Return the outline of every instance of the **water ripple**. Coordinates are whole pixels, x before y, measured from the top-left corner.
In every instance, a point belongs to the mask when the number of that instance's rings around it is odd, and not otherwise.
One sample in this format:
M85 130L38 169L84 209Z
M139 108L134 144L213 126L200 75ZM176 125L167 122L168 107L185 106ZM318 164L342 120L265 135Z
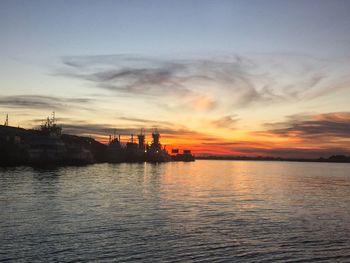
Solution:
M84 261L105 262L350 262L350 177L348 164L255 162L197 161L193 163L173 163L157 165L143 164L98 164L85 167L67 167L37 170L25 167L0 170L0 262L80 262Z

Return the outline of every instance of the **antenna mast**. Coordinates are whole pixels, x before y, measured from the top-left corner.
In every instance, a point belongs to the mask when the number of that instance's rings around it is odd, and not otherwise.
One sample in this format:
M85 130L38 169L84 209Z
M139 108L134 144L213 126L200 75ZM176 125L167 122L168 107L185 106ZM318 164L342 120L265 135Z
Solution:
M6 115L6 119L4 125L4 126L8 126L9 125L8 122L8 114Z

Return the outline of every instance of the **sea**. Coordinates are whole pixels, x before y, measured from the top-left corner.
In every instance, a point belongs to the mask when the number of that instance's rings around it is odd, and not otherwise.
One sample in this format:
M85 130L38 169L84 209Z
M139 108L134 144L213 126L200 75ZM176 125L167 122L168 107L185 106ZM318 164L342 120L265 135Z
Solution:
M142 163L138 164L99 164L84 166L33 168L28 167L0 168L0 262L7 262L350 262L350 164L285 162L198 160L190 163L176 162L157 164Z

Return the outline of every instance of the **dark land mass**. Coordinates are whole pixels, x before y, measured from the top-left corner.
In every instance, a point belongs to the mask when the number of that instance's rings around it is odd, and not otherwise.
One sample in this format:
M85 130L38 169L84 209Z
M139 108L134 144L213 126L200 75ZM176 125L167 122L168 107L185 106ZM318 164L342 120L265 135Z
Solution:
M339 163L350 163L350 156L340 155L334 155L327 158L319 157L321 158L288 158L261 156L252 157L244 156L223 156L210 155L206 156L196 156L196 159L209 160L237 160L258 161L281 161L302 162L318 162Z
M173 161L194 161L194 157L189 150L181 154L170 155L160 143L160 134L156 132L151 134L153 139L151 146L144 143L145 135L142 134L138 135L138 143L131 141L123 145L117 137L111 139L108 145L100 143L92 138L65 134L61 134L62 128L55 123L55 119L48 119L46 123L41 125L40 129L26 129L0 125L0 167L25 165L34 166L61 165L80 165L105 162L113 163L128 162L151 162L155 163Z

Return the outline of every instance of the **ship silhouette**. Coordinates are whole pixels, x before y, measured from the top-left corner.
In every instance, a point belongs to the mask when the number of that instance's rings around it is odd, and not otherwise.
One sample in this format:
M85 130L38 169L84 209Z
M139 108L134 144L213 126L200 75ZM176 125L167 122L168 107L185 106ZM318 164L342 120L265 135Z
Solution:
M121 143L120 135L110 135L108 146L97 141L92 138L66 134L62 134L62 127L56 123L55 115L53 112L52 117L48 117L42 125L37 129L26 129L13 127L9 126L8 117L7 115L4 125L0 125L0 166L23 165L34 165L87 164L103 162L115 163L128 162L148 162L157 163L173 161L187 161L190 159L176 158L167 152L166 147L161 144L160 139L160 134L156 129L152 134L152 140L151 144L146 144L145 141L146 136L142 130L137 136L137 142L133 133L126 144Z
M108 147L108 157L107 157L110 162L154 162L152 163L168 162L173 160L171 156L167 151L165 147L161 145L160 138L160 134L157 130L152 133L152 140L151 144L145 144L145 135L141 129L141 133L137 135L137 144L134 140L134 136L132 133L129 141L123 146L120 139L120 134L118 137L114 136L110 136L110 141Z

